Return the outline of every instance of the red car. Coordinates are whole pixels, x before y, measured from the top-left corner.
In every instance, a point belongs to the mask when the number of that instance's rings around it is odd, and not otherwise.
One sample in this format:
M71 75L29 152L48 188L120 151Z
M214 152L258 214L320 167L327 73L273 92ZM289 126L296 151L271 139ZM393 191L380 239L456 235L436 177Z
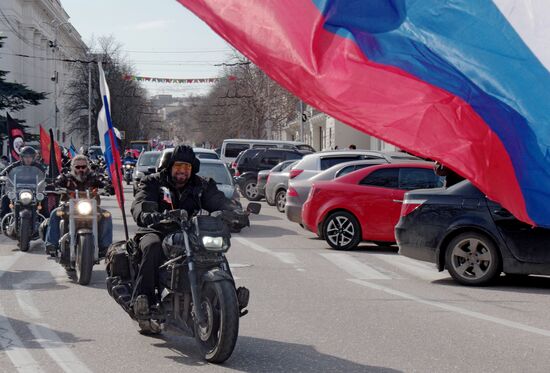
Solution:
M436 175L433 170L433 164L426 162L402 164L386 164L364 168L333 180L314 183L302 210L302 220L306 228L316 233L327 241L332 248L340 250L347 250L355 248L362 241L372 241L382 246L395 243L394 228L399 219L403 198L406 191L417 189L435 188L443 186L443 179Z

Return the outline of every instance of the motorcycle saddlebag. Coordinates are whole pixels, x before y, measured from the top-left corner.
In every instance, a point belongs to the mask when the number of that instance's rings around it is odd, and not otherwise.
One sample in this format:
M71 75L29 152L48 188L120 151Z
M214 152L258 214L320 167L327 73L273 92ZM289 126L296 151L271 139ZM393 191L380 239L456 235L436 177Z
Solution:
M119 277L123 281L131 281L131 265L127 247L128 242L124 241L119 241L110 245L107 251L105 262L106 264L106 271L109 277Z

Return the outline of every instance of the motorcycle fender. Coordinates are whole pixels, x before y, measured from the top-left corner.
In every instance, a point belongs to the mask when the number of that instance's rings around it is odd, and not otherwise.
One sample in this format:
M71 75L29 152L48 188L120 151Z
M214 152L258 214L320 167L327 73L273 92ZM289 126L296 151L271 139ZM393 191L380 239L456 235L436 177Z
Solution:
M200 287L202 288L203 284L207 282L215 282L228 280L234 284L234 279L226 272L220 269L212 269L203 274L201 278Z
M21 210L20 211L20 218L22 221L25 220L31 220L32 218L32 211L28 209L23 209Z

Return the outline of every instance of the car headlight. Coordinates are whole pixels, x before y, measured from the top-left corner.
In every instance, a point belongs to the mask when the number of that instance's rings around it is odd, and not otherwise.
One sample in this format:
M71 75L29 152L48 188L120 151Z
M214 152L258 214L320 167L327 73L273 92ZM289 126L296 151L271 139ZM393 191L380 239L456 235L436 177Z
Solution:
M86 201L81 201L77 203L76 208L79 214L84 215L89 215L92 211L92 205L90 202Z
M223 250L224 248L224 241L223 237L219 237L203 236L202 239L203 246L207 249L218 251L219 250Z
M19 199L22 204L26 205L32 202L33 196L31 192L27 191L21 191L19 195Z

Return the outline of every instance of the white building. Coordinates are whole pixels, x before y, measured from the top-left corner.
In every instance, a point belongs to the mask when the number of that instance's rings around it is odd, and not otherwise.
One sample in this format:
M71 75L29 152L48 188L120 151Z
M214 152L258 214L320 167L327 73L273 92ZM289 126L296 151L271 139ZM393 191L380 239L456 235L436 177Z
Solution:
M300 140L300 134L303 130L303 141L318 150L346 149L353 144L359 149L392 151L399 150L394 146L389 144L377 138L355 129L332 117L308 107L305 111L307 118L301 130L298 120L290 122L282 132L280 136L282 140L292 140L296 141ZM279 135L274 134L276 138Z
M21 83L36 91L47 93L47 97L39 106L31 106L19 112L11 113L14 118L23 119L30 128L29 132L38 134L40 124L47 129L55 126L54 96L57 96L57 138L62 142L68 142L69 138L65 134L69 127L65 120L63 100L66 87L71 78L71 68L74 63L59 60L81 58L87 47L74 27L68 22L69 16L64 10L59 0L1 0L0 13L0 31L5 38L3 46L0 50L0 65L2 69L11 72L6 76L7 81ZM57 71L57 87L54 77L54 71ZM52 48L53 43L57 44L57 48Z

